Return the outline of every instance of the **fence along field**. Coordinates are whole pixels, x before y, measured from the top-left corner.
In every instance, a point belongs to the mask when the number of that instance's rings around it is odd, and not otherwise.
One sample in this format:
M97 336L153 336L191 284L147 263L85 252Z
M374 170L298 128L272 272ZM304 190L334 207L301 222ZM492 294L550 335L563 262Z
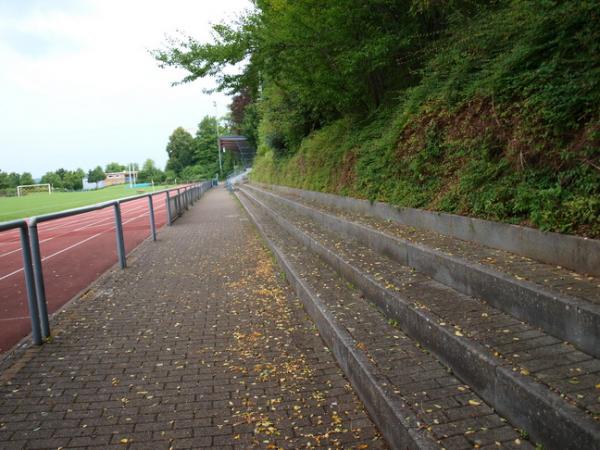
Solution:
M170 222L166 205L186 206L197 199L211 186L211 181L202 184L143 194L138 197L86 207L81 211L43 217L29 222L29 233L32 243L32 254L35 263L36 256L35 233L39 243L40 270L36 271L35 304L46 306L49 313L53 313L117 262L122 251L121 267L124 267L124 256L151 235L150 204L152 208L156 229ZM32 330L32 319L29 314L27 291L19 232L18 227L0 232L0 321L4 323L0 330L0 352L4 352L11 348ZM58 206L78 202L81 198L66 202L62 201L46 206L56 211ZM119 235L119 227L122 231L123 241L117 246L114 238ZM113 189L111 193L120 192L132 193L131 189ZM41 338L45 338L43 313L41 316L42 327ZM118 204L120 228L115 220ZM48 193L26 196L32 198L41 194L48 201ZM171 219L180 213L179 209L171 212ZM84 196L86 200L103 196ZM45 206L36 199L38 206ZM34 222L37 230L33 230Z

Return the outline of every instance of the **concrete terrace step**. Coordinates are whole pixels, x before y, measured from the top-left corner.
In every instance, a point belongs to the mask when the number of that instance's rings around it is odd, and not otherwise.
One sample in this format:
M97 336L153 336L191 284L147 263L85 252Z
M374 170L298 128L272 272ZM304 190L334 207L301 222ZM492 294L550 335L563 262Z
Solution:
M356 388L389 443L395 448L444 448L448 449L479 448L533 448L508 422L493 411L469 386L462 383L437 359L390 322L357 291L340 278L325 262L294 239L263 209L244 195L240 195L240 200L265 237L317 325L321 334L336 356L341 366Z
M429 210L396 206L386 203L282 186L256 183L278 193L302 199L334 210L353 213L379 219L410 228L432 232L436 235L442 235L509 252L514 255L521 255L554 266L560 266L581 274L589 274L600 278L600 240L552 232L545 232L534 228Z
M598 448L600 444L600 423L593 418L600 412L597 385L600 385L600 361L492 307L488 304L460 293L349 238L340 238L337 228L329 227L329 232L284 202L264 193L258 199L256 190L249 192L244 188L244 193L290 233L318 254L348 280L355 285L390 318L396 321L406 333L430 350L483 398L518 426L527 430L533 438L550 448Z
M344 235L358 239L376 250L437 280L463 293L481 298L501 310L539 327L556 337L573 343L583 350L595 356L600 357L600 279L592 276L586 276L497 249L493 249L476 243L445 236L429 231L419 230L376 218L332 208L303 200L292 194L283 195L252 186L247 186L263 196L267 196L328 227L333 227Z
M4 360L0 372L0 449L167 450L171 449L328 448L384 449L388 448L329 350L325 346L299 300L278 276L279 271L243 210L224 188L213 189L171 227L162 229L158 243L143 243L131 257L126 271L113 270L53 318L54 339L41 347L29 347Z

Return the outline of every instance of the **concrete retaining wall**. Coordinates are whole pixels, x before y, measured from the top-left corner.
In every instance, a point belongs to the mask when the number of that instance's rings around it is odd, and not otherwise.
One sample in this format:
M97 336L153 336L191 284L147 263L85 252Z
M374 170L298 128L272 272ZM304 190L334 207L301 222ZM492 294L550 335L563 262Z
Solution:
M278 192L295 194L307 200L314 201L330 207L366 214L417 228L430 230L442 234L508 251L553 265L558 265L578 272L600 276L600 240L590 239L550 232L544 232L531 228L456 215L411 208L395 207L387 203L364 200L324 193L302 190L283 186L255 183Z

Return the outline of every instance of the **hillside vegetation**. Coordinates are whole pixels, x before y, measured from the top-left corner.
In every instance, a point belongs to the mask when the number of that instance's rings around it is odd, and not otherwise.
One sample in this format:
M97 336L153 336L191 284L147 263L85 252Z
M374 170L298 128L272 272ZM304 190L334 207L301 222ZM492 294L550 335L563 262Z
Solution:
M256 0L256 9L241 17L237 24L216 26L216 42L202 45L192 40L172 41L169 48L155 53L160 62L189 69L188 81L209 74L221 73L220 88L236 95L231 109L239 130L255 139L259 148L253 178L260 181L389 202L397 205L430 209L535 226L544 229L600 238L600 1L526 1L448 2L372 0L368 2ZM223 69L232 64L244 64L239 75L231 75Z

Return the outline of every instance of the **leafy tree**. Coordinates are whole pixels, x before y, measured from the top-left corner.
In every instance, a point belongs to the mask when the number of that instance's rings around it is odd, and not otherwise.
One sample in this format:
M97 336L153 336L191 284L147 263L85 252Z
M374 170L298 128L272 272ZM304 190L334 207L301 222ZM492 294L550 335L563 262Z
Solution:
M191 134L181 127L176 128L169 138L169 141L166 148L169 157L166 168L167 170L171 170L178 174L186 167L194 164L195 160L194 149L194 139Z
M106 177L105 173L102 169L101 166L97 166L97 167L89 171L88 172L87 176L88 180L88 182L92 183L96 183L96 187L98 183L98 182L103 181Z
M10 182L9 177L7 173L0 170L0 189L5 189L10 188Z
M22 183L20 181L21 176L18 173L12 172L8 174L8 181L9 185L11 188L15 188Z
M63 182L61 178L56 172L52 171L50 171L43 175L41 179L41 183L49 183L52 187L54 189L61 189L65 186L63 186Z
M206 115L198 125L195 137L195 157L197 165L201 167L201 171L197 171L205 179L210 178L219 171L217 140L217 118ZM220 127L219 134L223 134L225 130Z
M144 163L138 175L138 180L141 182L152 182L150 181L158 182L162 182L164 179L164 173L160 169L156 167L155 162L151 159L147 159Z
M19 174L15 172L7 173L0 170L0 189L11 189L15 188L19 185L28 184L34 184L34 181L30 173L26 172Z
M110 162L105 166L105 170L103 170L107 173L114 172L121 172L125 170L126 170L126 166L120 164L116 162Z
M164 175L164 181L167 183L175 183L175 182L177 179L177 174L172 170L165 170Z
M83 188L82 181L85 176L85 172L80 168L73 171L65 171L63 178L63 185L65 189L72 190L80 190Z
M84 171L80 168L72 171L61 168L55 171L48 171L41 179L41 183L47 183L51 184L53 188L57 189L74 190L78 190L82 189L82 179L86 176Z
M30 172L23 172L20 177L19 183L22 185L34 184L35 182Z
M473 2L460 1L436 2L425 0L372 0L366 3L349 0L307 0L300 2L272 0L255 0L255 10L241 17L232 25L220 24L213 26L214 41L207 43L196 42L193 38L171 39L165 49L155 51L154 56L162 67L173 66L187 70L188 74L181 82L189 82L207 76L217 76L220 89L236 95L232 104L232 120L239 130L245 121L245 133L255 140L257 119L250 106L262 101L262 94L268 86L280 93L282 101L266 108L286 112L281 131L277 120L273 125L288 150L296 150L302 137L327 123L349 114L362 116L370 114L391 98L387 93L416 84L419 58L414 56L428 50L427 45L444 34L450 13L471 12ZM244 68L233 75L228 68L240 65ZM245 120L247 110L251 115Z
M190 182L198 181L206 179L205 174L205 168L201 166L196 165L192 166L188 166L183 169L180 175L181 177L181 181Z
M229 106L230 111L229 120L229 127L232 133L245 136L252 147L256 148L258 144L258 129L259 117L256 105L253 101L252 97L246 90L233 97L232 102Z

